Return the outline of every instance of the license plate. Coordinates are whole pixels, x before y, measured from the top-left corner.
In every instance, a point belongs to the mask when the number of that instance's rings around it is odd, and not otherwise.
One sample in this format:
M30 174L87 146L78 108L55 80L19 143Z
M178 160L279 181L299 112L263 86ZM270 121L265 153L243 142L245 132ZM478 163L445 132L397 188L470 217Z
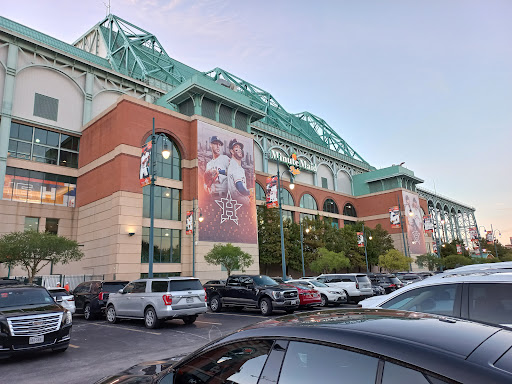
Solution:
M297 300L293 300L292 303L292 305L298 305L299 303L299 301Z
M186 303L193 303L194 302L193 298L186 298Z
M44 336L33 336L29 338L29 344L35 344L44 342Z

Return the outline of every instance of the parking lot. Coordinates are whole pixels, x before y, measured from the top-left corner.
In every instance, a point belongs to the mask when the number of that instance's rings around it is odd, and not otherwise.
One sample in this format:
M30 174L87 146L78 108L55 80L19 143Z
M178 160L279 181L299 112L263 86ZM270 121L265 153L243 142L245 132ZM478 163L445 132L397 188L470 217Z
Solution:
M48 382L56 384L63 383L92 383L105 376L117 373L140 362L158 360L193 351L208 342L242 327L268 318L255 311L208 313L200 315L194 324L186 325L180 320L167 321L159 329L146 329L142 320L122 321L118 324L112 325L103 320L87 321L80 315L74 315L71 342L67 351L63 353L42 352L32 355L18 356L5 360L0 360L0 382L5 383L21 383ZM285 315L284 312L276 312L273 316ZM343 305L348 308L355 305Z

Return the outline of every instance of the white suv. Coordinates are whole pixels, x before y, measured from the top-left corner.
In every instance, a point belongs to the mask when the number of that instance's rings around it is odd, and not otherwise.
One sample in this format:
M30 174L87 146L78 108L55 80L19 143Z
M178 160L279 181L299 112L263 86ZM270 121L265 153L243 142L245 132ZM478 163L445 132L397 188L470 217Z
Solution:
M505 271L495 264L494 269L490 267L468 266L446 272L406 286L387 295L373 297L359 303L364 308L382 308L432 313L510 327L512 327L512 272Z
M192 324L196 319L198 315L207 311L206 294L198 278L188 277L169 277L167 278L139 279L128 284L116 293L109 296L106 308L107 321L114 324L120 319L144 319L146 328L157 328L162 320L173 319L181 319L187 324Z
M325 307L329 305L327 304L332 304L336 306L347 302L347 297L344 290L330 287L323 283L315 279L298 279L294 280L287 280L285 284L299 285L305 288L317 290L321 296L321 302L320 306Z
M347 297L347 302L353 301L353 302L357 303L362 300L367 298L373 296L373 291L370 280L366 274L358 273L340 273L336 274L324 274L320 275L315 279L331 287L342 289L345 293Z

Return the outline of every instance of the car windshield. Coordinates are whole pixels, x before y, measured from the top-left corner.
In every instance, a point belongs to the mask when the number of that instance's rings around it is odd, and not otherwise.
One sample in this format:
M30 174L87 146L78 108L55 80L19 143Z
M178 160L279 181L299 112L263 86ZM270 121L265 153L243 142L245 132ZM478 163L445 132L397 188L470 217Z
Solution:
M269 277L264 275L259 275L261 276L254 276L253 279L255 285L262 286L276 286L280 284L273 279Z
M314 280L310 280L309 282L315 286L318 287L328 287L327 285L321 282Z
M4 289L0 289L0 308L4 308L18 306L34 305L38 305L54 303L54 299L45 289L35 288L26 288L10 289L6 288Z
M400 278L399 280L398 278L393 276L394 277L389 277L390 282L393 284L401 284Z
M102 291L112 293L117 292L125 287L127 283L121 282L119 282L114 283L103 283Z
M52 296L52 297L56 298L60 298L64 296L70 296L70 294L63 288L55 288L53 289L48 289L48 290Z

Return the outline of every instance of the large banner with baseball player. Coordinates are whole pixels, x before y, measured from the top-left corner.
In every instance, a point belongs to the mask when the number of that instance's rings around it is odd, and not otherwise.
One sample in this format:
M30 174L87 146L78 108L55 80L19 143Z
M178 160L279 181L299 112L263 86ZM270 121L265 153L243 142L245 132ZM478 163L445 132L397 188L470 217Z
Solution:
M419 195L406 191L402 192L404 208L404 220L406 224L408 241L409 245L409 250L411 254L426 254L426 246L424 237L423 214L419 202Z
M278 184L278 180L277 176L270 176L272 177L267 177L266 184L266 204L267 208L278 208L279 206L278 195L278 190L277 186Z
M393 207L389 208L389 211L391 228L400 228L400 214L398 205Z
M253 139L198 120L198 207L204 219L199 228L199 241L227 242L236 243L257 243L257 219L255 199L255 179Z

